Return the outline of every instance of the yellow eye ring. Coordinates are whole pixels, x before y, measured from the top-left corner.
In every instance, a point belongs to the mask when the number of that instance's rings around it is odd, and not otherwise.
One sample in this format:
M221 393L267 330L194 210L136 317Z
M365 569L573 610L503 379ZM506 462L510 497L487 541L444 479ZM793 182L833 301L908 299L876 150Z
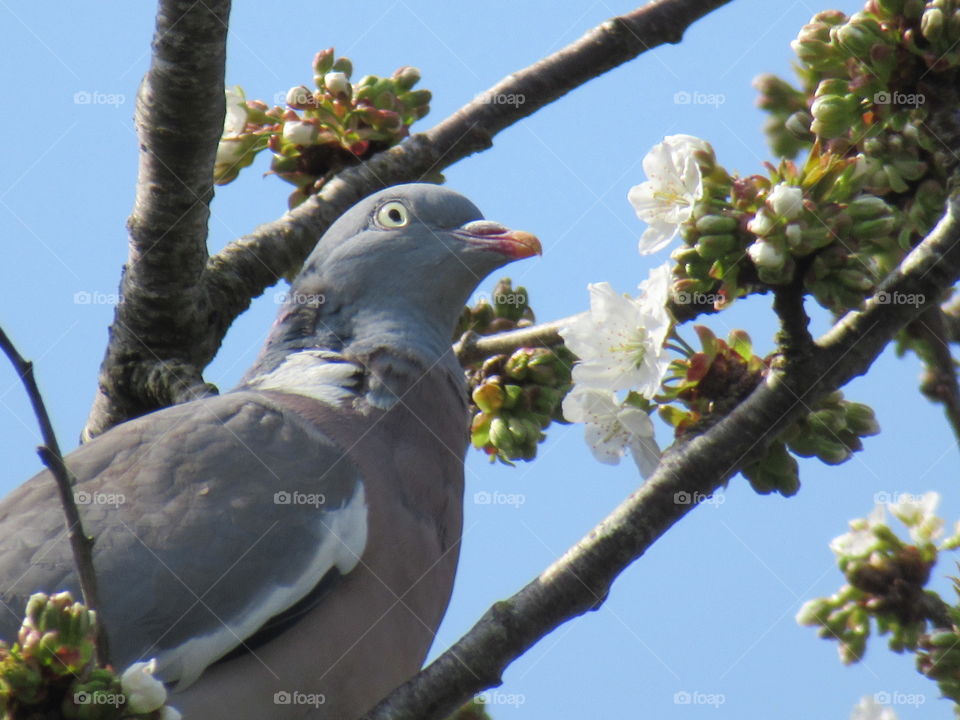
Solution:
M396 201L392 201L384 204L377 211L376 216L376 220L379 225L388 229L404 227L409 223L409 211L403 203Z

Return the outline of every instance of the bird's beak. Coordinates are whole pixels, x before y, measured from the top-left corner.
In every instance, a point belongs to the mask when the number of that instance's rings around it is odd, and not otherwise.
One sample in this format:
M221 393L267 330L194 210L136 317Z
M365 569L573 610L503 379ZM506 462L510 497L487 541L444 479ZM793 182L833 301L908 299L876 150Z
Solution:
M506 256L512 260L516 260L542 254L542 247L538 238L529 232L512 230L494 222L482 220L468 223L453 232L473 244L488 247Z

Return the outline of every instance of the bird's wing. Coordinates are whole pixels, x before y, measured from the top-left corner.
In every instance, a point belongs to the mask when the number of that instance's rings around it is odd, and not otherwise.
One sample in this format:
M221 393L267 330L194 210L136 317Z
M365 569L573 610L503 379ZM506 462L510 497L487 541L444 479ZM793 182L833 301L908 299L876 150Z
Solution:
M207 666L237 647L270 620L305 600L325 576L347 573L355 566L366 545L367 509L361 475L345 453L302 418L255 392L239 392L169 408L120 426L70 454L66 462L78 480L75 493L86 531L95 537L94 556L103 616L110 636L114 664L122 666L141 658L158 657L159 675L182 688L194 681ZM6 640L14 639L27 596L36 591L79 590L54 481L45 470L0 502L0 599L5 605L0 631Z

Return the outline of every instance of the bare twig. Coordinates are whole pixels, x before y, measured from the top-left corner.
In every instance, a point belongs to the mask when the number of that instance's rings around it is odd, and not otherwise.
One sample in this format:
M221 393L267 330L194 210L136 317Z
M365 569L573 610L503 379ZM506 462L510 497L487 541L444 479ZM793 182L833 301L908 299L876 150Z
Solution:
M85 437L93 436L126 419L213 391L201 378L201 371L211 361L232 321L269 286L298 269L324 230L357 200L388 185L419 180L492 145L492 138L499 132L601 74L661 44L678 42L690 24L731 0L658 0L597 26L579 40L527 68L512 74L432 128L359 166L342 171L321 193L278 219L233 242L208 261L201 279L198 274L208 194L213 159L222 122L223 30L212 18L225 18L228 1L193 4L185 0L161 0L157 33L170 41L165 45L155 42L154 65L145 83L157 97L190 80L179 102L188 111L168 118L167 134L182 141L189 137L204 182L178 192L180 209L192 211L183 223L173 214L165 218L144 215L145 223L135 225L165 249L150 251L151 265L136 265L136 278L129 270L100 377L100 390L87 422ZM487 103L483 98L501 94L523 95L524 104ZM156 145L144 155L166 165L173 148ZM131 266L142 260L132 235ZM141 164L141 191L157 192L145 179ZM203 109L200 123L189 112ZM183 258L187 269L183 272L177 258ZM168 74L154 72L159 63ZM216 127L210 114L219 111Z
M0 346L14 367L25 388L39 425L44 444L39 446L37 450L42 462L48 467L56 483L65 517L66 528L78 574L83 601L87 608L94 610L100 607L92 553L94 540L85 533L73 493L75 479L66 466L52 425L33 373L33 364L22 357L2 328L0 328ZM97 627L98 631L96 651L98 664L105 667L109 662L109 650L106 630L102 616L98 616Z
M654 475L599 525L532 582L510 598L492 606L467 634L416 676L389 695L368 714L364 720L429 720L442 718L474 694L500 683L503 670L515 659L557 626L601 604L615 578L693 507L688 498L707 498L767 446L785 426L796 419L820 398L864 372L898 331L930 305L887 305L871 299L863 312L849 313L816 343L808 360L771 372L766 382L756 388L747 399L713 428L666 453ZM882 292L915 293L931 299L960 278L960 198L953 196L943 220L878 289Z
M948 342L948 330L943 310L938 306L933 306L907 327L906 331L921 347L913 346L924 365L925 370L920 385L921 392L929 399L942 405L948 421L960 445L960 386L958 382L956 362L953 357Z
M561 343L562 339L559 334L560 329L570 324L578 315L505 332L484 336L471 332L466 333L453 348L461 364L465 366L496 354L508 354L519 348L526 347L550 347Z

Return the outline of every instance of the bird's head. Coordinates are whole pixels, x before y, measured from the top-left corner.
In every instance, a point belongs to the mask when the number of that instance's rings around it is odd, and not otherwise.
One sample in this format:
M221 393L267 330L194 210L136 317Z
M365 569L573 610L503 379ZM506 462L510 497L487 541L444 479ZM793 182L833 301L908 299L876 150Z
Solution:
M305 347L317 347L360 354L391 346L418 354L438 356L449 349L455 325L467 299L488 273L512 261L541 253L541 245L535 236L485 220L477 207L465 197L447 188L422 183L394 186L367 197L341 216L324 234L292 284L287 301L276 322L265 352L286 352Z

